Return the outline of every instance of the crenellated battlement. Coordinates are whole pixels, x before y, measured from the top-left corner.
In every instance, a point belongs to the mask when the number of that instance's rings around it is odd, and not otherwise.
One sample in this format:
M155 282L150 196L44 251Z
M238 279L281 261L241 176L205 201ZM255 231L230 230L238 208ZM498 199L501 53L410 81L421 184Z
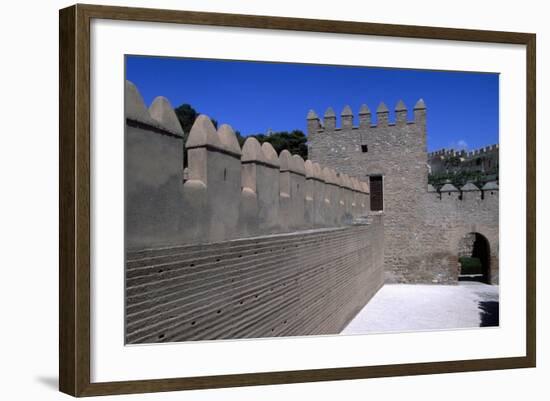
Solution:
M428 192L434 194L435 198L444 201L460 201L464 202L473 201L489 201L495 198L498 203L499 189L498 181L491 181L486 183L480 188L471 182L466 183L465 185L459 188L448 182L439 188L436 188L431 185L428 185Z
M476 172L494 174L498 173L499 157L499 144L495 144L470 151L461 150L457 151L453 149L442 149L427 154L427 160L432 174L444 174L462 172Z
M368 215L365 230L383 235L380 246L383 250L387 281L392 282L438 282L453 283L457 281L456 243L469 232L480 232L491 242L493 262L491 282L498 283L498 220L499 200L498 171L498 144L467 152L444 148L428 154L426 150L426 106L421 99L414 105L413 120L409 122L407 106L401 100L394 106L395 117L390 121L390 109L381 102L373 113L367 105L362 105L356 115L349 106L344 107L339 116L329 107L321 120L312 109L307 115L308 139L308 161L283 149L279 155L269 143L260 144L256 138L248 137L241 147L232 126L224 124L216 128L208 116L200 115L195 121L184 144L184 136L174 111L167 98L157 97L148 108L135 86L128 81L126 88L125 183L126 249L193 243L212 244L240 238L255 238L321 228L331 229L360 223ZM449 183L437 188L428 185L428 168L449 172L458 165L462 171L484 171L495 178L480 188L471 182L459 188ZM376 212L371 213L371 196Z
M201 115L196 118L184 147L183 133L173 109L166 98L156 98L148 110L136 87L128 81L126 87L127 196L129 201L127 240L130 246L143 244L166 243L177 241L214 242L268 233L272 234L318 227L334 227L352 223L352 219L369 214L369 188L367 183L336 169L325 167L284 150L278 155L270 143L260 144L256 138L248 137L241 148L231 125L223 124L217 130L208 115ZM154 239L138 238L146 231L143 227L153 230ZM184 153L189 166L183 171ZM142 230L133 230L134 224Z
M125 115L127 124L133 126L151 130L161 134L169 135L183 138L183 131L171 104L165 97L160 96L155 98L149 108L147 108L140 93L135 85L131 81L126 81L125 92Z
M413 109L414 119L411 121L408 120L408 110L404 102L400 100L395 107L395 117L394 121L390 121L389 116L389 110L385 103L381 101L376 110L376 114L377 124L372 124L372 114L368 105L364 104L360 107L357 117L358 124L354 123L354 115L350 106L346 105L343 109L340 115L340 126L337 125L337 118L333 108L329 106L324 114L322 122L314 110L309 111L306 118L307 119L308 135L340 131L364 129L365 130L380 128L384 128L390 126L400 126L416 124L424 124L426 116L426 106L421 98L416 104Z
M444 148L439 150L428 153L428 158L434 158L438 156L445 157L452 157L456 156L466 158L471 158L477 156L496 152L500 149L498 144L494 144L489 146L484 147L470 151L463 150L447 149Z

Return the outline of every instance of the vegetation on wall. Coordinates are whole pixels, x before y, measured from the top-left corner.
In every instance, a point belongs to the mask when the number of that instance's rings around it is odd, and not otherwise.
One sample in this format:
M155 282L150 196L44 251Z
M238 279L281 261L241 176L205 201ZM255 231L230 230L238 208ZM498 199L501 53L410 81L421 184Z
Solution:
M480 259L476 257L459 257L459 261L461 265L461 275L483 274L482 268L482 264Z
M471 182L480 188L487 182L492 181L498 181L498 171L485 172L475 171L464 171L458 170L454 172L433 174L429 174L428 178L428 182L435 187L438 188L446 183L450 183L459 188L463 186L468 182Z

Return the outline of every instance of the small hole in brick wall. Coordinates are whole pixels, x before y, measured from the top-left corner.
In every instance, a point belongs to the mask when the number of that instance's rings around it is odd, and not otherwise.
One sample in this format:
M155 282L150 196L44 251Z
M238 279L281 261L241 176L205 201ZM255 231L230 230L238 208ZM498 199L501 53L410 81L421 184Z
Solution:
M196 264L192 263L191 262L190 267L194 267L195 265Z
M221 310L219 310L218 309L217 314L219 314L223 311Z
M287 324L287 320L286 320L282 323Z
M220 262L220 259L218 258L217 257L216 262Z
M227 175L227 169L224 168L224 171L223 180L226 181Z
M361 145L361 149L362 153L367 153L368 151L368 145Z
M162 273L163 271L163 269L159 269L158 272L158 273Z
M158 339L163 339L165 336L165 334L160 334L158 337Z
M257 298L258 298L258 294L255 294L254 297Z
M192 326L196 324L196 321L192 321L191 324Z
M451 196L451 192L448 192L448 195Z
M242 258L242 255L238 255L238 258Z
M491 193L490 191L491 195L495 194L491 191Z

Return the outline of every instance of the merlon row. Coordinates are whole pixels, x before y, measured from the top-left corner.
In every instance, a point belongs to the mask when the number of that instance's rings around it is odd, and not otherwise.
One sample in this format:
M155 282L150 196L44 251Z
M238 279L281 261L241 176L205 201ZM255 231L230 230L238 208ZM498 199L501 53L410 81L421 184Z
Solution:
M336 129L336 115L332 107L329 107L324 114L322 125L319 117L314 110L310 110L307 115L308 133L314 133L323 129L328 130L332 130ZM365 128L376 127L371 125L371 111L367 105L363 104L360 108L358 115L359 119L359 128ZM389 122L389 110L385 103L381 102L376 111L378 126L392 125ZM404 102L400 100L395 107L395 118L397 124L407 124L407 119L408 111ZM354 115L350 106L346 105L341 113L342 129L349 129L353 128L353 123ZM415 122L421 121L425 119L425 115L426 107L424 102L421 98L414 107L414 118Z

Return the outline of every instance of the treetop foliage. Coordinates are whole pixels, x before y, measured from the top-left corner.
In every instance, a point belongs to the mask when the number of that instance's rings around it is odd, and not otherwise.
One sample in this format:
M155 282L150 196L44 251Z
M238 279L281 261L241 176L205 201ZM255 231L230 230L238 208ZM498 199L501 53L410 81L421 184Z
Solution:
M249 135L256 138L260 143L269 142L279 154L284 148L293 154L299 154L305 161L307 158L307 138L301 130L293 130L289 132L287 131L276 132L268 134L261 134ZM176 115L180 123L184 133L183 139L185 143L195 120L200 114L189 104L182 104L175 109ZM242 136L240 131L235 131L238 141L241 146L245 143L246 137ZM213 124L217 128L218 124L217 120L211 117Z

